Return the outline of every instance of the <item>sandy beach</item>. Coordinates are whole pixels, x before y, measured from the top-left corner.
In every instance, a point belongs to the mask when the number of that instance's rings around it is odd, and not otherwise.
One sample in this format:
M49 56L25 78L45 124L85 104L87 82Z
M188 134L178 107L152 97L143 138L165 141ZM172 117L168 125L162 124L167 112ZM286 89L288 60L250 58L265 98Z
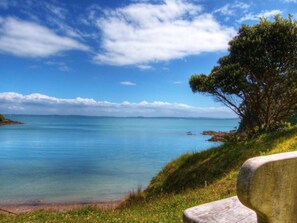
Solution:
M79 209L85 207L89 207L89 206L102 209L112 209L118 206L121 201L119 200L117 201L96 202L86 203L59 203L37 204L10 204L6 205L4 204L0 204L0 214L13 214L11 215L41 210L63 212Z

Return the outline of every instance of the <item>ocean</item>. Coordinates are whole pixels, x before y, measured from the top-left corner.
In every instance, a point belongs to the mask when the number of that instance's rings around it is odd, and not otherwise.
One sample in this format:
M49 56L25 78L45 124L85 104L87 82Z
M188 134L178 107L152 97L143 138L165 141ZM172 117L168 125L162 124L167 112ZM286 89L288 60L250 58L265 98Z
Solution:
M7 118L23 122L23 125L9 125L0 127L0 204L51 203L110 201L118 200L127 195L129 191L137 189L138 187L145 188L153 177L170 161L185 153L205 150L221 143L206 141L210 137L199 134L204 130L225 131L233 130L238 124L238 119L177 118L126 118L67 116L36 116L8 115ZM189 130L194 135L188 135Z

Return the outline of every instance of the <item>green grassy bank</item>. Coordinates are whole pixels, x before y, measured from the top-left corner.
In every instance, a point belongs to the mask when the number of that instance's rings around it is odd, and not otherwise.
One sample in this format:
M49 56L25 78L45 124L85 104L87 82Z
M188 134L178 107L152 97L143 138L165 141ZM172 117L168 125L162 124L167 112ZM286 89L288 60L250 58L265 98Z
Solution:
M129 223L138 222L164 222L173 223L182 221L181 215L184 209L200 204L228 197L235 195L236 178L240 167L244 161L251 157L290 151L297 150L297 127L285 131L271 134L262 135L261 137L244 142L231 142L209 150L197 153L190 154L186 154L168 164L152 181L146 190L142 193L134 196L119 208L112 210L100 210L93 208L85 208L80 210L63 213L41 211L17 215L0 215L0 222L38 222L42 223L49 222L82 223L86 222L90 223L95 222L125 222Z

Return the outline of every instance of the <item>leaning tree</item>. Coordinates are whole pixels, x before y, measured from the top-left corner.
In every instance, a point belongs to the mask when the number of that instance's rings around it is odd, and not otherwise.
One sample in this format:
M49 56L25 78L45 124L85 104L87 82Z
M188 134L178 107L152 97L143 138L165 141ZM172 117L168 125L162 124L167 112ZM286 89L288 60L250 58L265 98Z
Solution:
M244 25L240 28L238 34L229 43L229 55L219 58L218 65L214 67L209 75L202 74L196 75L192 75L190 79L190 85L193 92L198 92L210 95L233 110L241 119L239 131L252 132L256 129L261 130L269 130L292 115L297 104L297 24L290 15L286 20L277 15L273 21L269 21L263 17L258 24L252 26Z

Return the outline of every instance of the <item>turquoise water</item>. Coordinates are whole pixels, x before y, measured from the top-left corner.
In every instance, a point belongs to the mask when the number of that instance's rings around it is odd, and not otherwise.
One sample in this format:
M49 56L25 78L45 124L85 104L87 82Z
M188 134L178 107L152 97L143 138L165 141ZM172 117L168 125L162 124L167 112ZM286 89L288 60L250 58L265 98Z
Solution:
M194 119L172 118L112 118L69 116L8 116L8 118L24 122L25 125L0 126L0 203L5 204L11 203L58 202L83 202L116 200L126 195L128 191L140 187L145 188L151 179L166 163L184 153L202 150L218 144L213 142L208 142L207 137L200 134L203 130L233 130L239 121L235 119ZM197 135L187 136L188 130Z

